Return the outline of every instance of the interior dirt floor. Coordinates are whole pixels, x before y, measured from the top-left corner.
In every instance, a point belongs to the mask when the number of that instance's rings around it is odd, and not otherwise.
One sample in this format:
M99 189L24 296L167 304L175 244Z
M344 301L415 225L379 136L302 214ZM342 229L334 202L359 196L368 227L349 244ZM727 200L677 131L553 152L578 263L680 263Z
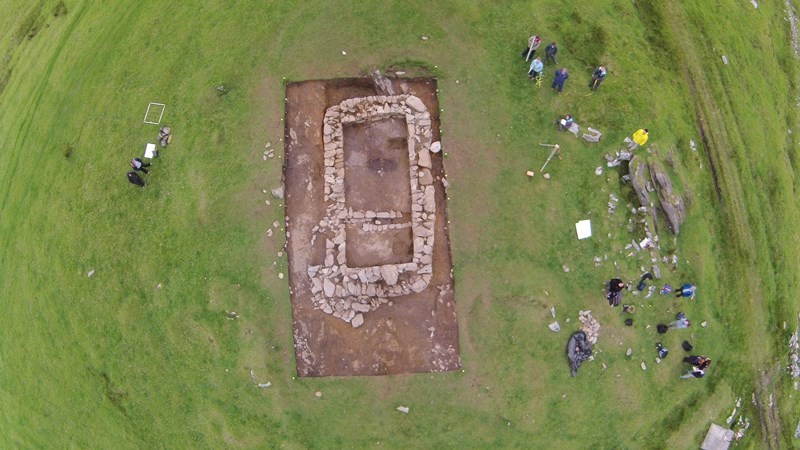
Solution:
M323 119L326 109L346 99L386 94L377 91L371 78L308 81L288 84L286 88L285 131L285 164L284 168L289 274L297 370L299 376L335 376L374 375L455 370L461 368L446 209L446 195L442 180L444 173L442 153L431 153L436 197L435 238L433 252L433 277L427 288L420 293L388 298L389 302L364 315L365 321L359 328L313 307L310 281L306 268L321 263L325 256L325 239L321 237L312 242L312 230L325 215L323 139ZM344 128L345 183L345 204L355 210L395 210L411 217L411 207L406 120L392 118L348 126ZM351 268L411 261L413 250L412 236L409 228L369 234L354 227L347 230L347 263ZM439 110L435 79L391 79L395 94L401 94L403 88L423 101L431 116L433 141L439 141Z

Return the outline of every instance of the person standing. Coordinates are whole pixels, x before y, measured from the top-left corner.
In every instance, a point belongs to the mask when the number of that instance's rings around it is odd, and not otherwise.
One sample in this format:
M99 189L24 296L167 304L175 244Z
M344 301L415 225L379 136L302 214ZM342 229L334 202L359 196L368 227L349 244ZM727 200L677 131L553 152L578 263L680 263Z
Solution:
M552 60L553 64L557 64L556 56L557 52L557 46L555 42L551 42L545 49L546 59L545 58L545 63Z
M598 88L601 82L605 79L607 72L605 67L601 65L593 72L592 79L589 85L590 89L594 91Z
M633 134L632 138L625 138L625 142L629 143L628 150L631 151L635 150L638 147L645 144L647 142L649 135L648 129L639 129Z
M151 166L151 163L147 163L143 162L140 158L137 157L130 160L130 164L134 171L141 171L146 174L150 173L149 172L145 167L147 167Z
M525 57L526 62L534 55L536 51L540 46L541 42L541 38L536 35L529 37L528 46L522 53L522 57Z
M145 185L145 183L143 179L135 172L128 172L127 175L129 182L133 184L142 187L146 186Z
M562 92L563 88L565 82L569 76L567 69L566 67L556 70L553 82L550 89L556 89L559 94Z
M692 299L694 298L696 290L696 286L689 284L683 284L678 291L676 298L681 297L686 297Z
M543 70L543 64L540 57L536 57L532 62L529 70L528 75L531 80L535 80L540 77Z

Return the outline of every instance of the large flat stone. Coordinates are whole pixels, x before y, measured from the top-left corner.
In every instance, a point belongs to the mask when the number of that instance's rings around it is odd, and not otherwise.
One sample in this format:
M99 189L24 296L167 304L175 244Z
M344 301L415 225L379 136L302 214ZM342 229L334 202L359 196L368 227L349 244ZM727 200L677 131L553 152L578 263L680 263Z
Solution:
M423 112L427 110L422 100L417 97L412 95L405 100L407 105L417 112Z
M381 276L388 286L392 286L396 284L398 280L398 268L394 265L382 265L380 269Z
M335 284L329 279L325 278L323 282L323 290L325 294L326 297L330 298L334 295L336 288Z
M417 163L419 167L431 169L432 167L432 163L430 153L428 150L423 148L418 153L418 159Z

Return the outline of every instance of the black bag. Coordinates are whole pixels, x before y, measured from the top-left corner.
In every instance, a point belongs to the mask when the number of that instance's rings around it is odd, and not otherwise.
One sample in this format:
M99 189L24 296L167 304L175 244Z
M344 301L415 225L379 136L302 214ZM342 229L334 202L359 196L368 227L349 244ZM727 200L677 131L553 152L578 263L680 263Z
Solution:
M682 346L685 351L691 351L693 348L693 346L687 341L683 341Z
M660 334L665 334L668 330L668 326L663 324L658 324L657 327L657 332Z

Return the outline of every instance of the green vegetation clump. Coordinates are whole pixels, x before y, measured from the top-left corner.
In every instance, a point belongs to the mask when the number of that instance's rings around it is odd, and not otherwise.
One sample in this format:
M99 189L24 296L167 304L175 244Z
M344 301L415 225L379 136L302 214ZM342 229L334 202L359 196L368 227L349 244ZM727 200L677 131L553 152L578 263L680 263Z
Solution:
M52 15L55 17L60 17L66 15L68 12L67 8L63 1L59 1L55 6L52 11Z

